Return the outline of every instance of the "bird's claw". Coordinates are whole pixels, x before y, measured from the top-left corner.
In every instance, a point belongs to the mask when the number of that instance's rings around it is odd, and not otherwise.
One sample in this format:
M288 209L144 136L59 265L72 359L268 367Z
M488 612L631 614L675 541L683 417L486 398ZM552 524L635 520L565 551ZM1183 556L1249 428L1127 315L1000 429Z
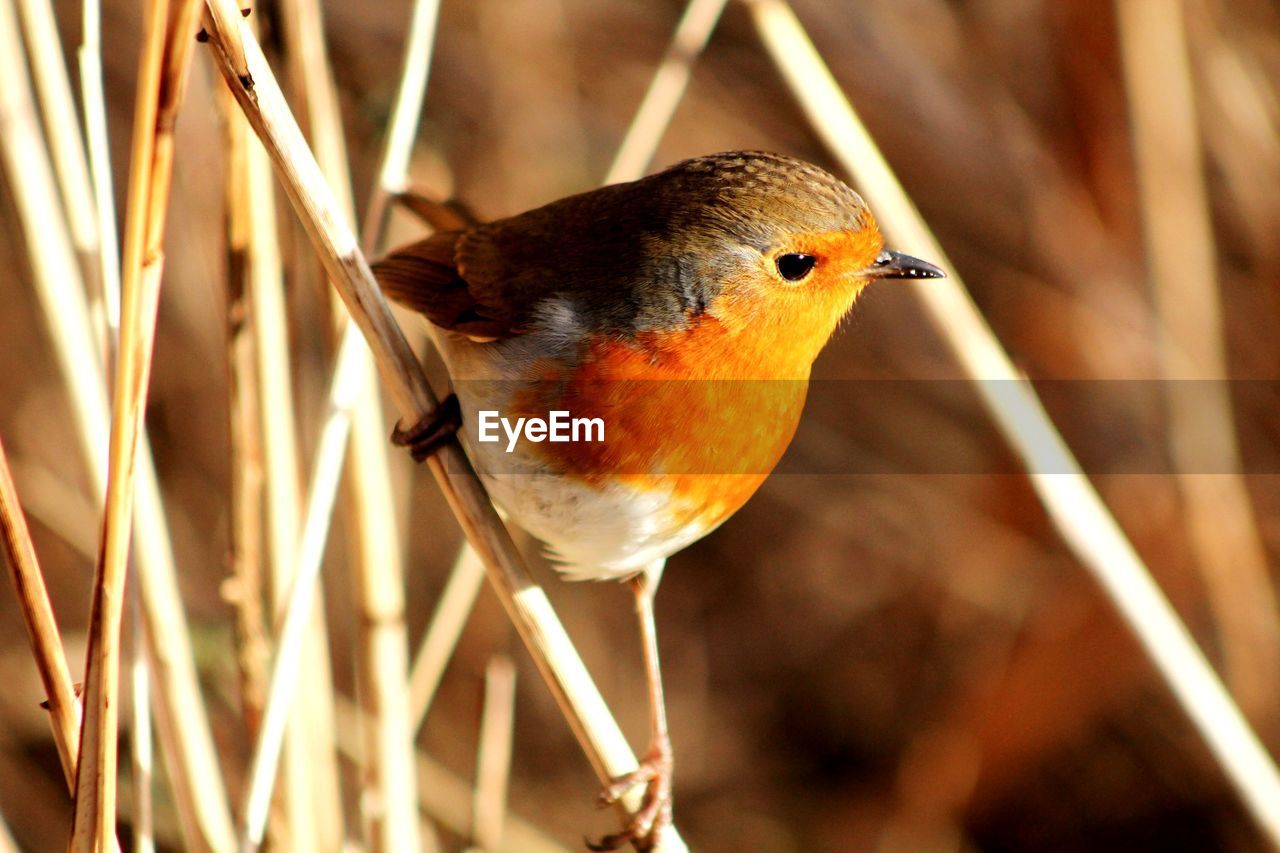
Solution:
M617 778L600 792L598 803L601 807L615 805L630 789L642 784L646 786L641 806L622 831L607 835L595 842L587 840L587 847L594 851L613 851L630 842L640 851L659 850L663 833L672 823L672 754L669 744L655 744L636 770Z
M457 433L462 424L460 404L455 394L450 394L432 411L426 415L417 423L409 427L397 425L390 439L394 444L408 448L412 457L415 461L421 462L434 453Z

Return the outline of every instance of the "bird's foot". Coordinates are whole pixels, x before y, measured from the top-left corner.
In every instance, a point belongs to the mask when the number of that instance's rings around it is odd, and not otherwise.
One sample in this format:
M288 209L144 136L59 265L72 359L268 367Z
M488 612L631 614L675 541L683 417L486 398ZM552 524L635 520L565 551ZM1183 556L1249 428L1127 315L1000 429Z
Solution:
M630 842L640 851L660 850L663 832L672 825L672 781L673 759L670 743L665 738L655 742L637 769L616 779L601 791L598 805L605 807L616 804L633 787L644 783L645 789L640 808L621 832L610 834L595 842L587 841L587 847L594 851L614 851Z
M456 394L450 394L416 424L408 428L397 425L390 439L394 444L408 448L414 460L420 462L437 451L442 444L454 436L462 424L460 405Z

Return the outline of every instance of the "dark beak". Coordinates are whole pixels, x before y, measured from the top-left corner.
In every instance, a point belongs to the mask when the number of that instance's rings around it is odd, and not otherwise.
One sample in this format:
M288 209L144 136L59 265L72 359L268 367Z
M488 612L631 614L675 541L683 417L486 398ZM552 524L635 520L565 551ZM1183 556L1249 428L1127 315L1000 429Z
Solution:
M935 265L909 255L886 249L879 254L873 265L863 272L864 277L871 279L929 279L946 277L945 272Z

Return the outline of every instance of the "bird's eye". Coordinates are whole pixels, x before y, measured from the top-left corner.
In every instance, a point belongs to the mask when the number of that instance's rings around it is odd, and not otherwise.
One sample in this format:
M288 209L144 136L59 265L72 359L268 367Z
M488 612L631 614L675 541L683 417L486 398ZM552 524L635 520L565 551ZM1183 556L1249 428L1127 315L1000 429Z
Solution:
M817 260L815 256L801 253L787 253L779 256L776 261L776 266L779 273L784 279L794 282L802 280L809 274L815 265Z

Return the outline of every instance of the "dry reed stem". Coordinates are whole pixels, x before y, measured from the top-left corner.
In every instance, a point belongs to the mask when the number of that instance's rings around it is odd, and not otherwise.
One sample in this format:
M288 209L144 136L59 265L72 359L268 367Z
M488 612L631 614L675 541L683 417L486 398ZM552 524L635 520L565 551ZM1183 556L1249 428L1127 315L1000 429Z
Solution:
M274 186L269 160L261 145L249 137L245 174L249 204L247 271L257 366L258 412L264 470L266 533L266 560L271 624L280 625L292 583L301 519L297 425L292 386L288 330ZM303 850L321 849L317 820L310 817L321 808L309 766L313 753L326 747L312 738L310 706L299 705L290 712L280 791L281 820L279 844ZM309 685L321 693L328 674L317 671L323 664L322 626L316 625L307 636L309 651L300 664L307 668ZM313 623L323 618L316 607Z
M105 379L79 271L58 200L53 174L39 129L12 9L6 2L5 48L0 50L1 148L28 248L37 295L71 404L72 424L84 456L94 501L101 503L106 491L107 444L110 416ZM143 594L157 693L158 729L189 848L229 849L233 833L191 657L190 641L178 592L166 525L150 455L144 443L138 485L136 530L139 586Z
M485 851L498 849L503 836L512 753L515 706L515 669L511 660L503 654L493 655L486 668L484 700L479 740L471 838L474 844Z
M694 64L704 49L726 5L728 0L690 0L678 24L672 39L619 148L604 180L607 185L639 178L648 166L687 88Z
M224 0L209 0L206 22L219 69L272 156L282 182L333 281L372 348L384 383L406 422L416 422L435 408L436 401L414 356L384 301L350 230L345 225L258 46L241 21L233 4ZM540 588L531 580L483 488L459 446L451 442L427 462L463 528L490 570L492 583L599 777L604 781L635 768L636 760ZM634 810L639 802L639 791L632 791L623 807ZM683 849L683 841L672 831L670 850Z
M485 576L484 564L471 546L464 546L460 550L424 635L409 678L410 716L414 732L421 728L442 677L472 610Z
M250 130L227 92L220 93L227 136L226 203L227 244L226 345L228 376L228 428L230 467L230 572L222 592L235 609L235 630L241 709L248 737L256 738L265 698L270 649L263 609L264 592L263 559L264 483L254 319L249 284L249 235L252 224L247 174Z
M1028 382L1012 363L945 257L941 248L887 164L791 10L783 0L748 0L749 9L764 44L816 131L867 196L884 230L900 248L918 253L948 268L951 278L912 285L938 329L967 373L978 380L978 389L1008 441L1025 462L1033 486L1068 546L1093 574L1151 658L1269 841L1280 847L1280 779L1276 767L1057 432Z
M64 653L55 617L2 443L0 443L0 534L37 667L45 691L55 743L69 789L73 788L76 772L80 723L80 708Z
M65 215L84 279L92 283L91 292L98 294L100 236L85 149L53 11L49 0L16 0L26 38L36 89L43 114L48 143Z
M413 732L409 724L407 691L408 647L404 618L403 555L393 499L386 428L374 366L363 346L361 388L353 417L343 496L344 516L351 529L351 568L358 612L357 693L366 712L365 744L360 803L367 843L372 850L409 851L423 847L412 756ZM290 0L283 5L286 48L302 92L312 143L322 170L349 222L356 221L347 155L336 90L326 48L320 9L316 0ZM335 290L329 290L338 339L350 322ZM427 849L438 848L435 838L426 838Z
M198 5L194 0L183 0L171 19L167 2L156 2L149 14L138 83L128 209L123 253L121 339L110 443L105 521L91 607L85 681L85 713L76 786L76 805L71 848L78 853L90 853L114 833L116 805L119 651L122 604L133 514L134 478L146 403L163 257L162 245L173 159L173 127L184 87Z
M422 812L455 835L465 838L471 831L473 820L473 788L440 763L418 750L414 755L415 769L418 779L419 800ZM502 853L565 853L569 850L522 816L508 810L504 826L504 836L496 849ZM360 710L353 702L338 698L337 713L340 751L354 760L359 757L360 744L353 732L358 731Z
M304 524L295 551L296 561L290 573L291 586L282 600L284 604L261 729L255 746L245 798L245 823L240 845L242 850L256 850L262 842L275 774L285 734L286 722L299 679L308 622L316 601L318 577L343 464L351 422L352 411L359 389L364 344L354 329L343 339L329 396L328 408L316 453L311 480L312 485Z
M377 179L372 191L363 227L361 245L368 256L378 252L389 212L389 200L396 194L408 189L408 176L411 154L416 137L429 77L439 10L439 0L415 0L405 49L404 62L396 98L386 134L386 141Z
M1187 519L1189 540L1202 576L1221 639L1226 679L1243 707L1259 720L1271 718L1280 694L1280 615L1263 545L1243 479L1228 385L1215 247L1181 0L1116 0L1117 18L1131 121L1148 268L1161 335L1160 352L1169 418L1170 446Z
M108 347L113 347L118 339L120 306L120 266L117 242L117 230L108 139L105 95L102 77L100 0L83 0L82 43L78 56L83 110L94 205L98 228L99 280L101 285L103 324Z
M151 677L155 730L169 779L186 849L224 851L234 849L234 834L224 782L212 741L204 699L199 688L188 626L179 590L160 492L148 444L143 444L138 462L135 531L136 573L134 579L142 596Z
M75 310L84 300L79 270L60 205L55 180L40 129L12 3L6 1L0 22L0 104L0 143L11 190L27 246L36 291L55 349L60 374L65 378L73 412L76 435L87 452L89 477L98 496L105 489L106 423L107 400L100 373L100 357L93 345L95 337L85 312Z
M20 853L18 846L9 829L2 815L0 815L0 853Z
M152 786L154 757L150 707L150 685L141 597L135 584L130 584L127 592L130 632L129 680L131 716L130 760L133 795L131 828L134 853L154 853L155 847L154 835Z

